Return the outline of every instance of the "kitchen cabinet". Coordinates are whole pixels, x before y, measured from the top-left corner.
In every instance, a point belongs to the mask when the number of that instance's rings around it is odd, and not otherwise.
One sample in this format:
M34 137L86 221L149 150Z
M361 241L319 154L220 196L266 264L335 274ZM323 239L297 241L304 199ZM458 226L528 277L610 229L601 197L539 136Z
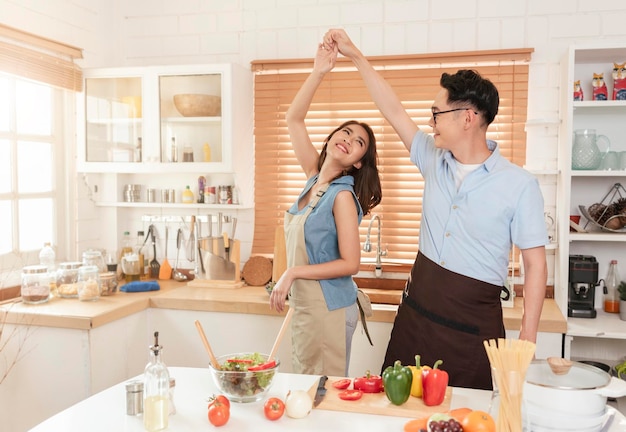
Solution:
M197 178L201 175L206 176L208 185L236 185L236 168L232 158L247 139L244 128L234 126L235 118L245 121L252 118L252 104L245 89L251 85L251 72L233 64L162 66L126 68L85 69L85 91L79 95L77 169L78 173L104 173L113 174L100 183L96 203L104 206L121 206L132 207L147 202L146 189L176 188L176 203L182 202L182 191L188 184L197 197L198 191ZM139 201L126 202L123 191L125 184L142 184L143 190ZM187 105L193 112L185 111L174 101L183 94L192 99ZM162 207L160 194L156 194L152 207Z
M626 276L626 229L619 229L617 233L603 230L591 223L583 216L580 223L587 232L569 232L569 215L582 215L578 206L588 207L601 201L615 184L626 184L626 170L572 169L574 131L584 129L595 129L597 134L605 135L610 141L610 150L618 152L626 151L626 100L612 100L613 80L612 75L613 63L623 63L626 59L626 46L606 44L571 46L561 61L561 105L562 121L559 133L559 169L561 173L559 185L559 243L556 299L564 315L567 316L569 255L592 255L599 262L598 279L603 278L606 274L610 260L617 259L620 273ZM589 358L601 356L611 364L623 356L624 342L626 338L626 323L619 320L618 314L605 314L602 310L602 286L595 288L594 306L598 313L598 318L568 318L568 333L565 346L566 355L576 358ZM592 80L594 73L603 73L608 90L609 100L593 100ZM585 100L574 102L574 82L580 80ZM598 142L599 151L607 151L607 146L603 143Z

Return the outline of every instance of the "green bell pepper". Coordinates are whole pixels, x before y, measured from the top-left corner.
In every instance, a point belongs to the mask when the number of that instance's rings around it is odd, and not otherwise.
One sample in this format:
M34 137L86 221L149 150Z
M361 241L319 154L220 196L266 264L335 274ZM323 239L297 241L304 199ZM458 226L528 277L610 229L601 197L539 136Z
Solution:
M383 372L382 376L385 393L390 402L396 405L401 405L407 401L410 395L413 376L411 369L407 366L402 366L401 361L400 360L396 360L393 366L388 366Z

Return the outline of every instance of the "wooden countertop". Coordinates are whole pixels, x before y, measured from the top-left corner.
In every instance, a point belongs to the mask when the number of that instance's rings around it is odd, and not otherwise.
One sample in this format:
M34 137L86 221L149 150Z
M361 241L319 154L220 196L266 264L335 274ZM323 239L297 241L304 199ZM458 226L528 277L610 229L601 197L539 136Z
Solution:
M23 304L18 298L4 303L0 306L0 314L6 313L6 323L88 330L136 313L151 307L155 308L266 315L281 315L269 308L268 296L263 286L244 286L240 288L212 288L192 287L176 281L158 281L161 289L157 291L134 293L118 292L111 296L101 297L98 301L86 302L73 299L53 298L49 302L38 305ZM545 299L539 331L551 333L567 333L567 323L553 299ZM523 298L516 298L514 308L503 308L505 328L509 330L520 330ZM374 304L374 313L370 321L392 323L398 306L385 304Z

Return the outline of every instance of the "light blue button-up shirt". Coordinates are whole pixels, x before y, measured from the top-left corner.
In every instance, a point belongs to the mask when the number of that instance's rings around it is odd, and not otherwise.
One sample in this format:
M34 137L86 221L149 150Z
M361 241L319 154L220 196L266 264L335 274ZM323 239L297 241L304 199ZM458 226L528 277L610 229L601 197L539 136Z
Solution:
M410 158L420 170L425 182L419 244L420 252L433 261L451 271L501 287L507 278L510 252L513 243L520 249L544 246L548 239L544 216L544 200L537 180L533 175L502 157L494 140L487 142L491 155L485 162L465 177L458 191L455 183L456 161L450 151L436 148L432 136L418 131L412 142Z
M357 207L359 224L364 216L361 207L354 192L354 177L347 175L334 180L330 183L326 192L320 199L317 205L305 221L304 232L307 253L310 265L332 261L340 258L337 230L333 213L333 207L336 196L340 191L347 190L352 192ZM351 275L338 278L319 280L329 311L353 305L356 301L357 293L357 287ZM317 182L317 175L308 180L302 192L296 201L287 212L295 215L304 213L308 207L298 210L298 201Z

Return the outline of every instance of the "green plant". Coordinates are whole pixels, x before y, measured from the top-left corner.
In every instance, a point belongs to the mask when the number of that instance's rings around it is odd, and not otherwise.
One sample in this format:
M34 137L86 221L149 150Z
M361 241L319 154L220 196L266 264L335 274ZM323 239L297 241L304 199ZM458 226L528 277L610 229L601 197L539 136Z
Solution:
M621 281L618 287L618 289L620 296L620 300L622 301L626 301L626 283L625 281Z

